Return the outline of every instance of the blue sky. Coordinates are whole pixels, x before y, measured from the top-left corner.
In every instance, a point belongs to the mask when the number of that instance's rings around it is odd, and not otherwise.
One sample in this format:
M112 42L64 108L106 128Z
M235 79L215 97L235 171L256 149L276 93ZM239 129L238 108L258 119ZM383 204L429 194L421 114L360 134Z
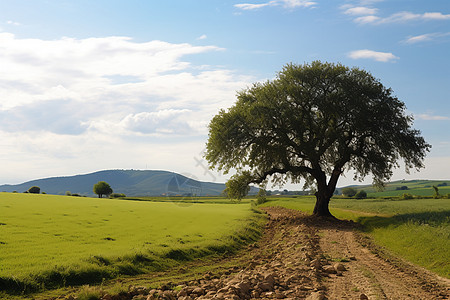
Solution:
M393 179L414 178L449 179L450 151L450 7L449 1L316 0L228 1L201 0L191 1L129 1L0 0L0 166L0 183L17 183L37 178L78 174L107 169L158 169L174 171L202 180L224 182L226 176L207 170L202 154L207 137L207 123L220 109L229 107L234 103L236 92L258 81L270 79L288 62L303 63L318 60L341 63L367 69L407 105L408 113L414 115L415 126L433 147L426 161L426 168L419 173L405 174L403 168L395 172ZM340 180L340 186L352 183L352 174Z

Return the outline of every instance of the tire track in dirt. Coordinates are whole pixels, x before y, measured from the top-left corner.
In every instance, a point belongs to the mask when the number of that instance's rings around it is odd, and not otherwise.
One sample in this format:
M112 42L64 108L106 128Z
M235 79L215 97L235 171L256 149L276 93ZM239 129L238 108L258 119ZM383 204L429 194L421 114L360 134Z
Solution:
M434 275L429 272L397 259L399 264L394 264L377 253L377 249L372 246L365 247L361 245L366 243L362 236L350 228L333 229L329 228L321 228L323 237L320 242L321 249L326 257L330 260L344 260L346 269L342 276L330 275L324 280L328 290L327 294L330 299L354 299L358 292L365 294L370 299L448 299L449 291L449 282Z

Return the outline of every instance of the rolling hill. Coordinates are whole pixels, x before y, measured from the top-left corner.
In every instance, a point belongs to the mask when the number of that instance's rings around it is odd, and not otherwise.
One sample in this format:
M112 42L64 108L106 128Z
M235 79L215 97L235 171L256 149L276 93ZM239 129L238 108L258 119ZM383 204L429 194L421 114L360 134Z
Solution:
M71 176L47 178L29 181L21 184L11 185L0 185L0 191L9 192L23 192L27 190L32 186L37 186L41 188L41 192L49 194L63 195L68 191L86 196L93 196L93 185L99 181L105 181L110 184L115 193L122 193L128 196L149 196L194 194L198 196L213 195L220 195L225 188L225 184L198 181L173 172L154 170L106 170L87 174Z

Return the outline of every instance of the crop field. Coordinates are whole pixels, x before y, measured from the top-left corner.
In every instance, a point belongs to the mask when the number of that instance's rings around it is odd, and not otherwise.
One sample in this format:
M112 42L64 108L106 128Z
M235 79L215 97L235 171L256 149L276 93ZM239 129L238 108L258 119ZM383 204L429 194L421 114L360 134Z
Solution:
M67 285L74 285L98 282L121 275L133 275L149 271L162 270L183 261L216 253L233 252L239 245L257 238L263 218L253 212L248 204L237 205L223 204L203 204L139 201L28 194L0 193L0 289L12 292L30 291Z
M359 200L353 199L332 199L330 205L332 214L339 218L351 219L359 222L365 226L365 230L373 237L376 243L381 245L397 255L450 279L450 229L450 199L418 199L404 200L370 199ZM264 206L281 206L294 209L298 209L307 212L312 212L315 201L314 197L300 197L296 198L268 198L272 201L265 202Z

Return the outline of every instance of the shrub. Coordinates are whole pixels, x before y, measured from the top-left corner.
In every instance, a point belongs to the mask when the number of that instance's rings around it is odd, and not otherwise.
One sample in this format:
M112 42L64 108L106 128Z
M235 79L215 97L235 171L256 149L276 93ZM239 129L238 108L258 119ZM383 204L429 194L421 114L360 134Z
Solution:
M110 193L110 198L117 198L126 197L126 195L122 193L112 193L111 195Z
M36 186L34 186L30 187L27 191L28 193L39 194L40 192L40 187Z
M363 199L367 198L367 193L363 190L362 190L358 192L355 196L356 199Z
M257 198L257 203L258 205L266 202L267 198L266 197L267 194L265 189L259 189L259 191L256 198Z
M405 200L413 199L414 197L414 196L408 193L404 193L400 198L400 199Z
M356 189L355 189L351 187L347 187L342 189L342 194L347 197L352 197L356 195L357 193Z
M67 196L71 196L72 195L70 191L66 191L65 194Z
M433 198L438 199L441 197L439 191L438 187L433 185L434 193Z
M408 190L408 187L406 186L400 186L402 187L397 187L396 190Z

